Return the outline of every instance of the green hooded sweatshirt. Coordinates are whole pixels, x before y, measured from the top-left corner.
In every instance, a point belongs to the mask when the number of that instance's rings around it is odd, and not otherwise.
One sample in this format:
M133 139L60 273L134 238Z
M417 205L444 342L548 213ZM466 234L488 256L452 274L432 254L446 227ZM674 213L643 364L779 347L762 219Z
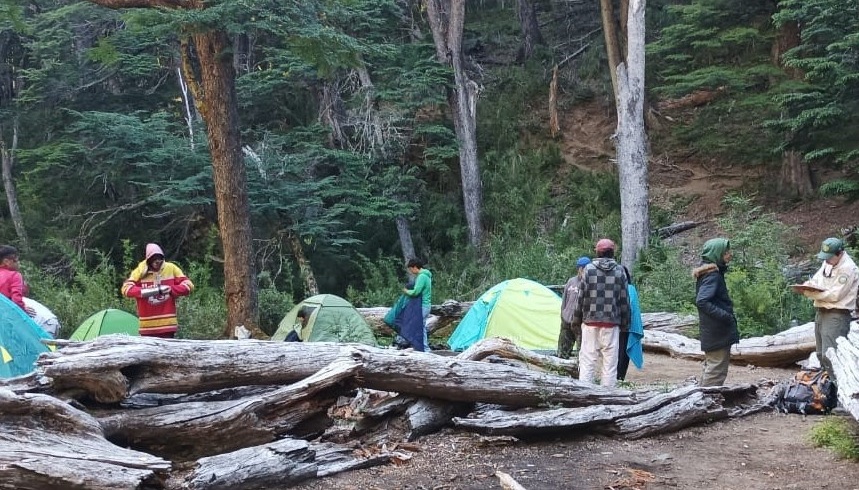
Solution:
M701 256L705 263L706 262L724 266L723 259L725 253L730 247L729 239L721 238L714 238L705 242Z
M431 308L432 280L432 273L427 269L421 269L416 276L414 288L406 291L406 295L413 297L422 296L422 308Z

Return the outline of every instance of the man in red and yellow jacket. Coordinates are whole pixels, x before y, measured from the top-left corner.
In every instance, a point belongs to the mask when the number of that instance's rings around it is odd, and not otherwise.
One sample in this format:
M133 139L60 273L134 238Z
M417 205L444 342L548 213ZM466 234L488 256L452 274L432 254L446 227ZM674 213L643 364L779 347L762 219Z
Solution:
M136 299L139 322L139 335L144 336L166 338L173 338L178 329L176 298L189 295L194 288L193 284L175 264L165 261L162 249L157 244L151 243L145 247L145 260L140 262L123 284L121 290L123 296Z

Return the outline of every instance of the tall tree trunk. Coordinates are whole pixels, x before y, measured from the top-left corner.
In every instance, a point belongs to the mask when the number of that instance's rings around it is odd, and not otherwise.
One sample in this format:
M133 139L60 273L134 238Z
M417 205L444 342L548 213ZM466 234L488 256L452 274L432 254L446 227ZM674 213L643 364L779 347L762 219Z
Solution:
M259 328L258 296L253 255L249 200L247 192L247 177L241 149L237 98L235 88L235 75L231 57L227 56L230 50L227 34L221 31L211 31L192 35L191 37L199 63L201 93L196 94L195 102L207 126L208 142L213 164L213 176L218 214L219 230L223 246L225 286L227 309L227 323L225 333L229 334L237 325L243 325L257 335L261 333ZM183 56L191 55L185 50Z
M290 247L299 269L300 274L305 283L305 289L308 296L319 295L319 288L312 268L304 253L300 237L293 232L289 232L287 237Z
M0 138L0 153L2 153L2 176L4 191L6 195L10 216L14 226L20 247L25 252L29 251L29 244L28 237L22 216L20 210L15 182L13 173L18 143L18 119L13 117L12 124L12 138L11 145L7 147L6 142Z
M605 42L614 98L617 102L619 92L618 83L617 67L623 61L623 54L620 47L617 24L614 13L613 0L600 0L600 5L604 38Z
M426 0L427 14L437 52L439 62L452 67L454 75L454 87L448 90L448 101L453 113L453 121L459 145L460 165L465 216L467 221L470 245L479 249L483 241L482 206L482 184L477 154L476 133L476 106L478 91L478 85L469 78L465 70L462 49L462 38L465 14L465 0Z
M543 42L536 14L535 6L532 0L517 0L517 15L522 32L522 46L519 53L519 60L529 60L533 54L536 45L542 44Z
M403 256L405 262L412 258L416 257L410 227L407 219L401 215L396 218L396 225L401 246L401 249Z
M617 139L617 156L621 203L622 251L621 262L629 268L635 263L641 250L646 248L649 234L649 223L647 142L644 119L644 88L645 66L644 40L645 28L645 0L631 0L629 9L627 63L622 63L618 68L618 90L617 113L618 120Z

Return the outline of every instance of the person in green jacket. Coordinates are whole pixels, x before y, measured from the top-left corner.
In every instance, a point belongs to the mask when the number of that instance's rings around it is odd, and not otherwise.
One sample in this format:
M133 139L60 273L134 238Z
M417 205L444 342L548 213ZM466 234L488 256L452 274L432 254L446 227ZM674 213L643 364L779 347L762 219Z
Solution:
M403 291L405 295L412 297L421 297L424 332L424 341L427 351L430 351L427 336L427 319L430 313L431 306L432 284L432 272L424 267L424 262L416 258L412 258L407 263L407 269L409 273L413 275L415 279L413 289L404 288Z

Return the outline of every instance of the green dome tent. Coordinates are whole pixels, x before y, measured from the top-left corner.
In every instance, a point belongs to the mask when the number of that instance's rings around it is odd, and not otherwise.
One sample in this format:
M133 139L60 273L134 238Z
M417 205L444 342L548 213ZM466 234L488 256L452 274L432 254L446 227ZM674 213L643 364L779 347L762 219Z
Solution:
M0 294L0 378L5 378L19 376L27 374L34 370L34 364L39 355L50 350L48 346L42 343L40 339L53 339L50 335L38 326L23 310L4 295Z
M127 312L117 309L104 309L92 315L82 322L80 326L71 335L70 340L81 341L90 340L99 336L113 334L123 334L131 336L139 336L139 322L137 317Z
M482 294L473 304L449 338L448 343L452 350L459 351L466 349L479 340L488 337L501 337L508 338L520 347L535 350L556 350L560 327L561 298L551 290L536 282L521 278L516 278L499 283Z
M270 339L274 341L285 341L290 332L295 331L301 341L310 342L350 342L361 343L373 346L377 345L372 330L365 320L349 302L338 296L331 294L319 294L306 299L296 305L281 321L278 329ZM302 309L308 316L306 323L302 328L299 318L299 313Z

